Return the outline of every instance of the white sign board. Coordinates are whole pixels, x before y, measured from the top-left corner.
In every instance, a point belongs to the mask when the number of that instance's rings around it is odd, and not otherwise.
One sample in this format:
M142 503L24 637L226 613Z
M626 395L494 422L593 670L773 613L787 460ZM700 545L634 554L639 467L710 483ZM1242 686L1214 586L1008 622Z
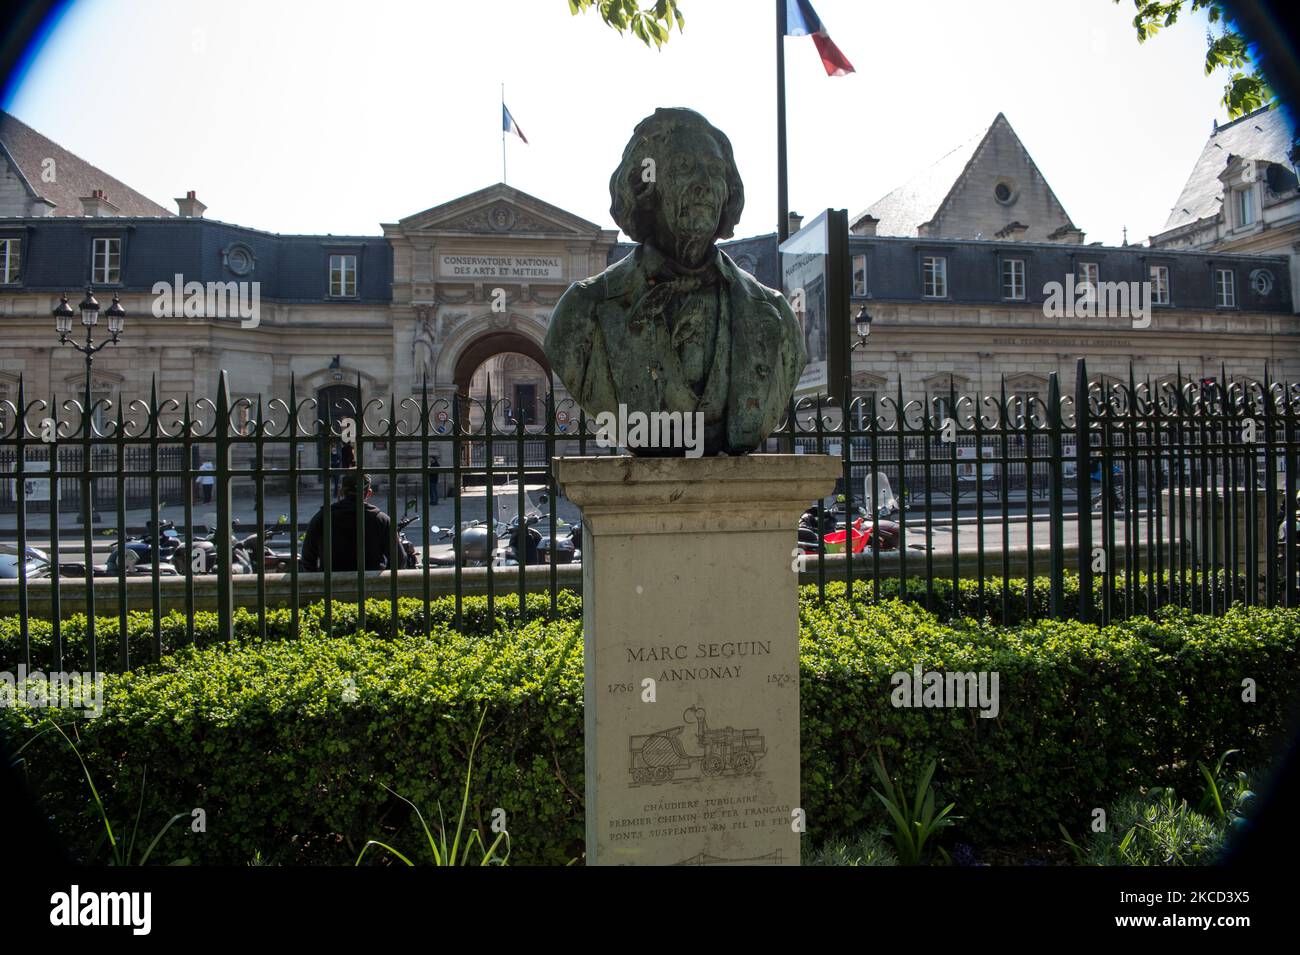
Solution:
M47 475L51 467L47 460L41 461L29 461L25 462L24 485L24 493L28 502L49 502L51 498L51 482L48 476L41 477L42 472Z
M478 255L446 253L438 255L437 264L438 278L469 280L492 279L525 282L563 281L566 277L563 256L513 255Z
M975 481L976 477L974 460L975 456L975 447L959 447L956 454L960 462L965 458L967 463L958 463L957 468L958 479L962 481ZM983 475L983 480L991 481L996 479L997 471L997 465L993 463L982 463ZM997 456L997 448L986 444L982 450L982 458L993 458Z

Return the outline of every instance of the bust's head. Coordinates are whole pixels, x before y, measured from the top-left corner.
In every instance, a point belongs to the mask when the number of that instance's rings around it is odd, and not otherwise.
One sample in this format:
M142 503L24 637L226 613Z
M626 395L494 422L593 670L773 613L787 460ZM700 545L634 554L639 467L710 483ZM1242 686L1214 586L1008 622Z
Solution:
M682 108L661 108L638 124L610 181L611 215L620 228L635 241L652 243L667 255L689 266L701 264L715 240L732 236L744 205L743 187L728 138L696 111Z

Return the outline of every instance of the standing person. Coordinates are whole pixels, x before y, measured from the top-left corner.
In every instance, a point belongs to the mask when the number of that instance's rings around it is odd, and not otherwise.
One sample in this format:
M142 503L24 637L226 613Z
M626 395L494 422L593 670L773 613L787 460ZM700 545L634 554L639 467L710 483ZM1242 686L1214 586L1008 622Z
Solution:
M341 481L342 493L331 506L331 571L355 571L357 567L356 525L358 493L363 494L363 548L364 570L378 570L395 566L389 550L391 518L369 502L373 489L370 475L351 472L343 475ZM312 519L304 536L301 558L303 569L307 571L323 570L323 523L326 508L322 507Z
M340 470L342 466L343 458L341 447L339 442L331 442L330 455L330 466L332 474L332 493L334 497L338 496L341 475Z
M202 503L211 503L215 481L214 473L215 469L213 461L205 460L199 467L200 474L197 479L202 495Z

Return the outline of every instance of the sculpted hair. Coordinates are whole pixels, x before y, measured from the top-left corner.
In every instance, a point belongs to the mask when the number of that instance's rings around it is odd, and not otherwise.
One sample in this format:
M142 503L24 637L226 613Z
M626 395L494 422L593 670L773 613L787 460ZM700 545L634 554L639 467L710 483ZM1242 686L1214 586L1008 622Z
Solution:
M721 213L715 239L732 237L744 205L744 191L729 139L697 112L683 108L657 108L655 113L639 122L610 181L611 216L621 229L636 242L643 242L653 236L653 208L658 200L654 182L642 181L642 160L653 157L658 165L663 147L679 129L696 128L713 138L725 160L728 197Z

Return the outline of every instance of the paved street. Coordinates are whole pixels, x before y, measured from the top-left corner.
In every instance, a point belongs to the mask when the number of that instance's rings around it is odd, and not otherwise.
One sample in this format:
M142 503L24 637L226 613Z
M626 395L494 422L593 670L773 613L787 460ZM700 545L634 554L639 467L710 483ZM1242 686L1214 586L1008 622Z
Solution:
M1050 542L1050 523L1039 511L1031 525L1023 514L1011 516L1006 523L1006 542L1012 550L1023 549L1031 540L1036 547ZM65 518L61 524L61 553L64 560L78 561L84 552L84 540L79 523L70 522ZM974 553L980 541L980 527L973 514L961 514L957 523L957 546L960 554ZM931 526L930 543L936 554L950 554L953 546L953 523L948 517L936 517ZM999 514L986 513L983 528L983 543L987 553L1000 552L1003 546L1003 524ZM924 553L927 544L924 519L912 519L906 527L906 546L910 553ZM102 561L116 539L113 525L98 522L93 543L97 561ZM454 500L443 500L430 509L431 525L440 529L450 527L455 521ZM486 515L484 495L466 495L462 500L461 521L483 520ZM49 536L45 515L28 522L28 542L33 546L48 550ZM265 511L269 524L288 512L288 499L268 498ZM579 509L566 499L561 498L556 512L558 521L572 523L580 518ZM255 508L237 502L234 511L249 534L256 525ZM1076 545L1078 532L1073 514L1067 513L1063 529L1064 546ZM128 527L141 527L148 518L148 511L128 511ZM407 530L408 537L419 547L423 537L418 519ZM432 529L430 553L449 552L450 543L436 541ZM300 501L301 528L316 510ZM1100 542L1102 529L1100 517L1093 515L1093 542ZM165 509L162 516L181 522L184 511ZM271 540L275 550L287 550L287 538L280 536ZM1138 541L1146 541L1147 529L1145 519L1137 529ZM1116 520L1116 541L1124 542L1124 524ZM0 541L13 541L12 515L4 515L10 519L8 531ZM194 511L196 526L200 526L204 513L200 507ZM535 500L540 489L530 489Z

